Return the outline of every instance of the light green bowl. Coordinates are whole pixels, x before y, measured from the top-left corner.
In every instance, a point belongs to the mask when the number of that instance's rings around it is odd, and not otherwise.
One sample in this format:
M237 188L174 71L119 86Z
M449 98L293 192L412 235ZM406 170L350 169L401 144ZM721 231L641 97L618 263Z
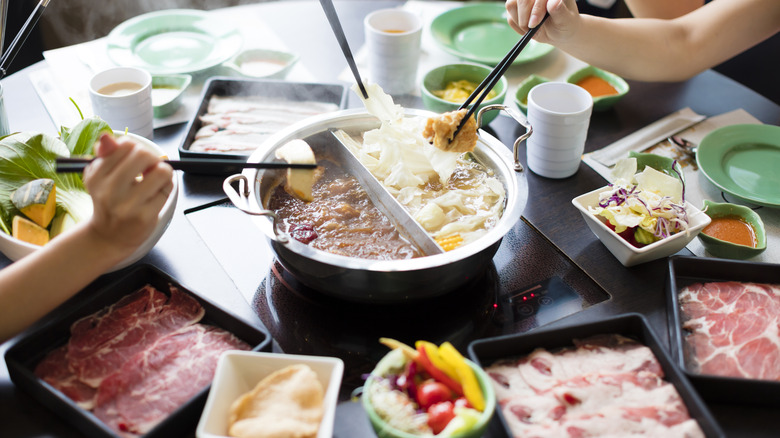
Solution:
M614 104L625 96L628 92L630 87L624 79L619 76L593 66L587 66L573 73L567 78L567 82L576 83L589 76L595 76L604 80L614 87L618 93L613 95L594 97L593 102L593 111L602 111L611 108Z
M758 214L750 208L740 205L728 203L719 203L708 200L704 200L704 212L712 219L726 217L737 217L748 223L753 229L756 236L757 244L755 248L746 245L742 245L719 239L708 235L703 232L699 233L698 237L708 253L716 257L732 259L747 259L759 255L766 249L767 243L766 232L763 222Z
M154 117L159 118L167 117L177 111L181 104L182 97L185 90L190 84L192 80L191 76L186 74L180 75L171 74L167 75L153 75L152 80L152 100Z
M242 51L223 65L241 76L252 78L275 79L284 79L298 61L299 56L293 53L268 49L247 49Z
M531 74L519 84L515 93L514 102L521 112L527 115L527 101L530 90L537 85L545 82L549 82L550 79L533 74Z
M466 80L479 85L492 70L492 68L481 64L471 63L460 63L458 64L450 64L434 68L426 73L423 78L421 88L422 99L425 108L438 113L443 113L457 110L461 104L447 101L434 95L433 91L443 90L449 82ZM497 95L491 99L485 99L477 109L481 109L487 105L503 104L508 88L508 80L503 76L493 88ZM499 110L485 112L482 119L482 127L494 120L498 116Z
M381 378L381 374L377 374L381 370L391 369L394 363L398 363L398 356L401 351L390 351L378 364L364 385L361 397L362 404L368 416L374 430L379 438L418 438L422 435L417 435L397 429L381 418L374 408L368 395L375 379ZM483 369L471 361L465 359L474 371L481 387L486 402L484 411L473 428L466 432L453 435L449 438L479 438L483 436L487 429L496 409L496 394L491 379Z

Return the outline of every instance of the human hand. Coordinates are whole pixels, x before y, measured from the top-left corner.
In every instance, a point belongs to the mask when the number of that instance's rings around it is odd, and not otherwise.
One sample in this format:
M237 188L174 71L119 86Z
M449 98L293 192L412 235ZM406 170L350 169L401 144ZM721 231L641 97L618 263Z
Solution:
M111 135L107 134L102 136L95 148L96 159L84 170L84 183L93 200L94 211L87 227L97 237L106 244L106 249L119 260L132 253L153 232L158 220L158 215L173 188L172 177L173 170L151 151L130 141L117 142Z
M508 23L517 33L524 34L531 28L538 26L547 11L551 14L543 27L536 32L534 39L541 42L554 44L565 41L573 36L579 27L579 14L575 0L507 0L505 6L508 13Z

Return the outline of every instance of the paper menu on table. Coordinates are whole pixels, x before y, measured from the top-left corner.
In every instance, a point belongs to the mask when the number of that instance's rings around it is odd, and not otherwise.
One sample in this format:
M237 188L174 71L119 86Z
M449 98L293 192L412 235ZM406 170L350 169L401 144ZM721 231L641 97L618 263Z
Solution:
M761 124L759 120L744 110L740 109L711 117L700 116L688 108L684 108L601 149L584 155L582 160L607 180L611 180L611 164L620 159L628 156L629 151L643 152L672 135L676 135L696 145L709 133L720 127L738 124ZM705 199L717 202L728 202L747 205L756 211L764 223L767 233L767 250L749 261L773 263L780 263L780 209L747 204L732 197L718 188L694 165L684 165L686 200L698 208L702 208ZM698 256L709 256L698 239L693 239L686 248ZM655 143L648 140L654 138L659 138ZM690 123L698 118L698 122ZM679 130L680 125L686 126ZM606 166L604 162L611 162Z
M106 51L106 38L100 38L95 40L71 46L50 50L43 53L48 67L31 72L30 79L56 126L73 126L81 120L81 113L85 117L91 116L92 112L87 83L94 73L115 66ZM243 37L242 49L257 48L266 48L287 51L288 49L278 36L264 23L260 13L249 5L210 11L214 16L227 21L239 28ZM182 104L178 111L166 118L154 118L154 127L158 128L188 121L196 114L205 80L212 76L235 76L234 71L218 66L207 71L194 74L192 82L183 95ZM286 79L290 81L312 82L316 78L299 62L293 68Z

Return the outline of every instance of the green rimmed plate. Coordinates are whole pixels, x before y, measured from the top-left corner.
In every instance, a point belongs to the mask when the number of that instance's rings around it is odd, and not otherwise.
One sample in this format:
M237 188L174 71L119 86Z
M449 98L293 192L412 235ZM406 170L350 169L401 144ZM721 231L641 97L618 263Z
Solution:
M725 192L743 201L769 207L780 207L780 133L780 126L753 124L742 124L722 127L711 132L703 139L697 149L696 157L699 168L712 183Z
M120 24L110 32L107 38L107 52L112 61L118 65L139 67L147 70L153 74L179 74L194 73L209 69L222 63L234 56L241 48L243 38L235 26L213 18L206 12L197 10L173 9L153 12L137 16Z
M497 65L521 38L507 23L505 6L503 2L491 2L474 4L451 9L440 14L431 22L430 28L433 39L447 52L464 59L490 65ZM553 46L531 40L515 60L513 65L529 62L540 58L553 51Z

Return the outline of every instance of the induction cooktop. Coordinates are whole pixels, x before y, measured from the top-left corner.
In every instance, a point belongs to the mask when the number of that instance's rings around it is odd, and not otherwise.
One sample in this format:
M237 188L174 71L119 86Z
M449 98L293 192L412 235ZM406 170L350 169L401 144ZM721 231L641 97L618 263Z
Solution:
M275 257L265 237L248 216L237 209L226 199L188 210L184 214L274 338L275 347L286 353L336 356L345 361L344 388L361 387L364 376L388 350L377 341L381 337L391 337L412 345L418 338L441 344L446 339L463 351L471 340L492 336L529 331L609 299L609 295L530 225L522 219L504 238L491 264L483 273L458 289L440 297L400 304L369 304L343 301L308 288L287 271Z

